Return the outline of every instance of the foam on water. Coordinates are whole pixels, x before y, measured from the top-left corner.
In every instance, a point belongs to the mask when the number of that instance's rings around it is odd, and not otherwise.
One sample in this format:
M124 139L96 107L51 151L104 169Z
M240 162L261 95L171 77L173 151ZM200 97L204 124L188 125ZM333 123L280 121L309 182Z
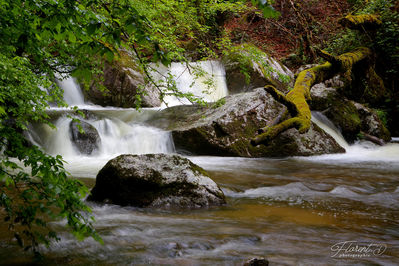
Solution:
M319 112L312 112L312 121L334 138L346 151L346 153L338 154L327 154L325 155L297 158L302 160L325 161L336 161L344 163L349 163L366 161L377 162L399 162L399 143L389 143L383 146L379 146L367 141L359 141L352 145L348 144L339 131L328 118Z
M297 204L301 204L305 201L312 202L318 202L336 198L341 198L341 199L357 201L367 204L371 204L389 208L399 204L399 194L396 190L391 192L387 191L374 193L364 191L361 193L358 187L343 185L339 185L328 191L318 191L310 188L302 182L294 182L281 186L275 186L261 187L252 189L248 189L242 192L236 192L229 190L225 190L226 195L235 198L255 198L277 201L285 201Z

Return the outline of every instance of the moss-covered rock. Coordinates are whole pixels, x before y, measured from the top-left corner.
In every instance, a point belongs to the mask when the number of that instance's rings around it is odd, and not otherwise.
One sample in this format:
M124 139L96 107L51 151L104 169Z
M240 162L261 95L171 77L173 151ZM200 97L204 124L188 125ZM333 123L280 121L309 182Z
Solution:
M138 106L147 107L157 107L161 105L159 90L146 81L143 73L137 65L133 56L129 53L125 51L121 51L120 54L121 55L120 59L110 64L106 62L104 67L103 84L92 83L89 89L84 92L87 99L96 104L103 106L111 106L129 108Z
M356 108L358 112L360 118L362 122L361 126L361 130L366 133L381 139L387 142L391 140L391 136L390 133L375 111L371 109L364 106L364 105L357 103L353 103Z
M253 89L267 85L272 85L281 91L286 92L293 86L294 76L292 72L285 66L264 52L252 45L246 44L232 48L229 52L227 52L223 59L226 71L226 80L228 89L230 93L237 93L249 91Z
M265 127L285 108L261 87L250 92L231 95L225 98L225 103L221 106L214 106L206 107L194 105L188 106L177 106L166 109L156 114L148 123L171 131L176 148L182 150L197 154L206 155L255 157L268 157L301 156L341 152L345 151L330 136L313 124L307 133L301 134L295 129L290 129L283 133L266 146L262 145L255 147L250 144L250 140L256 135L258 129Z
M361 131L384 140L387 141L390 139L390 134L375 112L361 104L347 99L346 97L341 94L344 84L343 82L339 82L340 78L335 76L333 79L314 85L311 90L311 97L310 106L312 110L322 111L340 130L345 139L349 142L353 142ZM335 84L339 86L331 87Z
M88 200L104 202L111 202L115 204L142 207L171 208L197 208L225 204L225 199L224 194L214 181L209 176L204 169L193 163L187 159L177 155L159 154L133 155L125 154L127 155L121 155L109 161L100 171L97 176L95 185Z

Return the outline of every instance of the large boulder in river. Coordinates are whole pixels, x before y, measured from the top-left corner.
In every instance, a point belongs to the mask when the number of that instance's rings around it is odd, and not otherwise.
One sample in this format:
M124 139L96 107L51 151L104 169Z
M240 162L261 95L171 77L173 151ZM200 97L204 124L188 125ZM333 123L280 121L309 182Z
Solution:
M96 150L98 150L99 145L101 140L98 132L95 127L88 123L84 121L80 120L79 122L75 121L71 121L69 125L70 127L70 137L72 142L77 149L81 154L90 155Z
M109 161L100 171L97 176L96 183L88 200L111 202L115 204L142 207L171 208L194 208L205 207L213 205L220 205L225 203L225 198L223 192L204 170L187 159L177 155L159 154L148 154L144 155L121 155Z
M111 106L129 108L139 105L143 107L157 107L161 105L160 96L160 91L152 85L146 80L142 70L137 65L132 55L125 51L120 51L121 57L119 61L116 61L111 64L105 63L102 86L106 87L104 91L98 83L93 82L90 87L85 93L88 100L96 104L104 106Z
M227 87L230 93L236 93L249 91L259 87L262 87L266 85L272 85L283 92L287 92L289 87L293 87L294 75L290 70L275 59L252 45L245 44L235 47L222 59L225 66Z
M258 129L264 127L269 123L285 108L261 87L251 92L230 95L208 107L195 105L177 106L165 109L153 116L152 120L146 122L156 126L171 131L176 148L196 154L205 155L256 157L307 156L328 153L344 152L343 148L337 144L335 140L316 125L314 123L306 134L301 134L294 128L288 130L281 134L266 146L262 144L254 148L250 143L250 139L256 135Z

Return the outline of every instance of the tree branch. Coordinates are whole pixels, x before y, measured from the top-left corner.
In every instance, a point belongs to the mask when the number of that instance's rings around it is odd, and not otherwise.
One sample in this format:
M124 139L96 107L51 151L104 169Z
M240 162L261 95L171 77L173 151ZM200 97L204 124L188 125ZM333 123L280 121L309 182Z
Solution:
M328 79L341 72L350 77L353 65L371 56L371 51L369 48L361 47L351 52L336 56L331 55L323 51L319 51L323 58L325 58L331 61L300 72L295 82L294 89L285 95L278 91L273 86L266 86L265 90L271 94L275 99L285 105L293 118L288 119L273 126L268 126L257 131L264 133L262 133L251 140L251 144L255 146L262 144L266 144L281 133L291 128L297 128L301 134L309 130L311 123L311 112L307 102L310 98L310 90L313 85Z

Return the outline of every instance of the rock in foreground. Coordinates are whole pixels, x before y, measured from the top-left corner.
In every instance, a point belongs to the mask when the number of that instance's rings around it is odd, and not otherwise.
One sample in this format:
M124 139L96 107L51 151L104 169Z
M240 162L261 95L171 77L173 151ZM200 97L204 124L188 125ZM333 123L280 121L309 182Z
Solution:
M197 208L225 204L225 198L223 192L204 170L187 159L176 155L160 154L148 154L144 155L121 155L109 161L98 173L95 186L92 190L89 200L104 202L110 202L115 204L142 207L171 208Z
M294 128L288 130L281 134L267 145L260 145L254 148L249 142L256 134L258 129L266 126L285 108L261 87L251 92L232 95L224 98L224 103L216 103L208 108L194 105L188 106L177 106L165 109L154 116L149 123L155 126L171 131L176 149L202 155L254 157L271 157L304 156L343 152L345 151L333 138L313 123L308 133L301 134Z

